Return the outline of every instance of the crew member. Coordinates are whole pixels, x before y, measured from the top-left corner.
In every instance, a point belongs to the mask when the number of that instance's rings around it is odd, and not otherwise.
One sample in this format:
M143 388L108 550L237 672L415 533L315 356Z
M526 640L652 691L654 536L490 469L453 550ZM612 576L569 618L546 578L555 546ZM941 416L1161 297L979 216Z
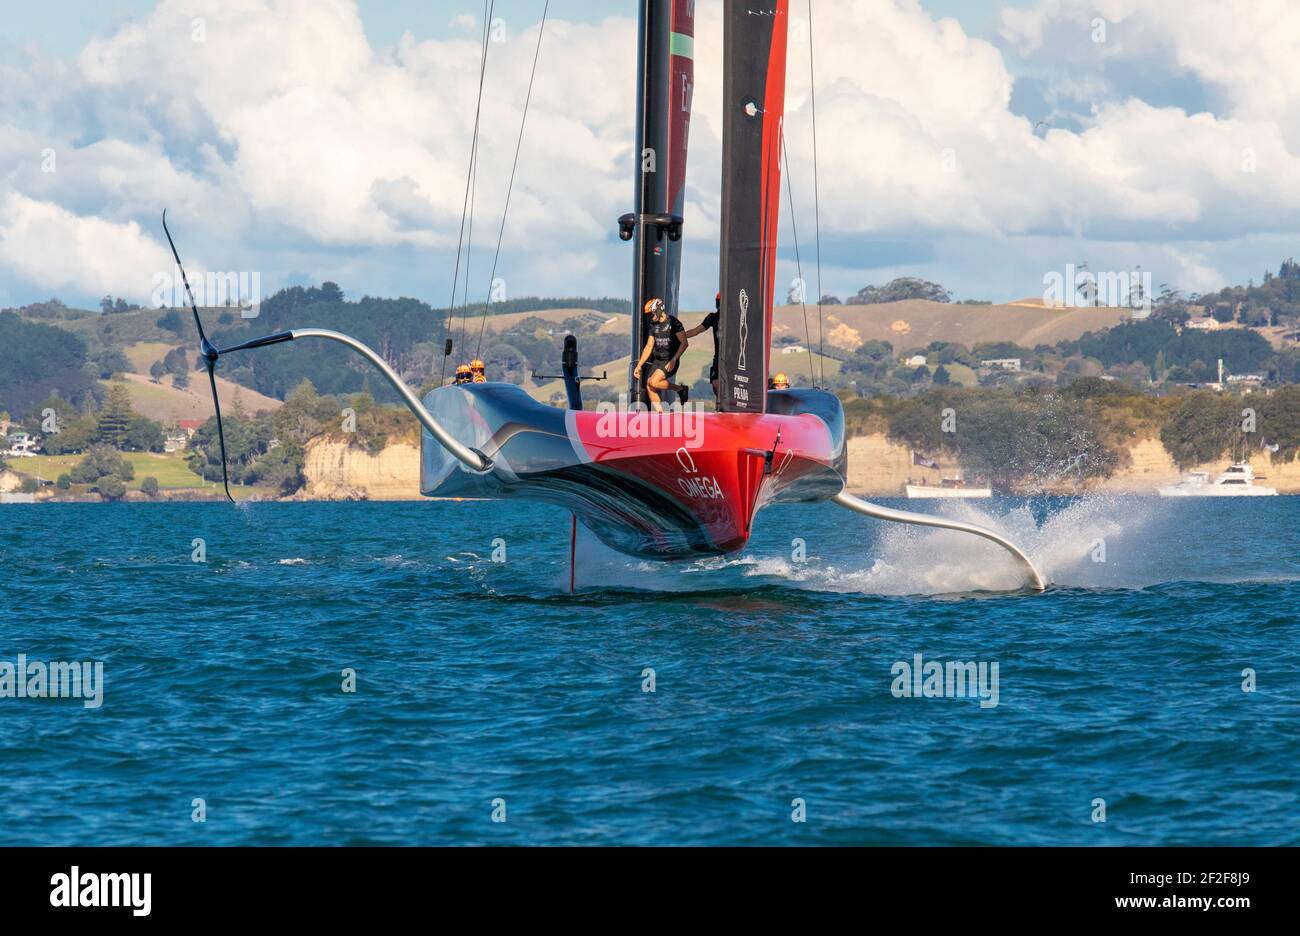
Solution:
M470 365L463 363L457 366L454 383L459 385L473 382L473 373Z
M782 372L778 372L770 381L769 389L790 389L790 384L788 377Z
M482 383L486 382L485 363L480 359L476 358L470 362L469 366L471 371L471 382L476 383Z
M689 339L695 337L706 330L712 329L713 333L714 353L709 373L709 378L716 401L718 394L718 363L719 357L718 334L718 325L720 314L721 295L719 291L715 296L715 311L707 315L700 324L693 328L684 332L682 338Z
M689 343L684 336L684 328L677 318L668 314L662 299L652 298L646 302L644 309L649 318L646 324L646 342L634 371L634 375L642 376L648 362L650 374L645 385L654 412L662 412L661 393L670 388L675 390L684 405L688 400L688 386L669 382L669 377L676 372L680 358L687 348Z

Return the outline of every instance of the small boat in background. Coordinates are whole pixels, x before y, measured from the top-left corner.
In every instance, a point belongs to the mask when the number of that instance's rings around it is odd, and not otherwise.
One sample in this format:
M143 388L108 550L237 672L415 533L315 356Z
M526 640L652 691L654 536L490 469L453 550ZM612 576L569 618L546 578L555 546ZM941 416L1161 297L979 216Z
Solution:
M905 486L906 495L910 499L977 499L988 498L992 496L991 488L987 486L970 486L958 471L954 477L942 479L939 485L933 485L923 482L914 484L909 480Z
M1204 496L1275 496L1279 494L1275 488L1256 485L1254 472L1248 462L1235 462L1211 481L1209 471L1196 471L1186 474L1178 484L1159 488L1158 492L1161 497Z

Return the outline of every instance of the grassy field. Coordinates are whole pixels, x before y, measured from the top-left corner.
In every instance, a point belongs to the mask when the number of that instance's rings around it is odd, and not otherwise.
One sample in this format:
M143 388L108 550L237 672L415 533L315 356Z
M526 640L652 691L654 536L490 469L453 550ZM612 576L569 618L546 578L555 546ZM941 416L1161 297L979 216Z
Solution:
M780 371L785 373L796 385L806 385L809 374L809 357L807 351L793 352L787 355L774 350L771 366L773 373ZM818 379L824 374L828 378L839 374L841 362L835 359L817 354L815 349L812 355L812 368Z
M973 369L960 363L953 362L943 365L949 373L951 382L958 385L969 387L978 386L978 375ZM937 369L937 365L929 365L931 376Z
M205 374L200 371L193 371L188 389L181 390L172 386L170 377L165 378L163 383L155 384L148 377L137 374L124 374L124 380L115 382L125 385L131 397L133 408L138 412L165 425L172 425L181 419L206 419L213 415L213 405ZM276 409L283 404L279 401L262 395L251 389L234 384L218 376L217 381L224 409L232 407L237 398L247 413ZM101 381L106 387L109 381Z
M1109 328L1130 316L1126 310L1115 308L1048 308L1038 305L1013 304L978 306L931 302L924 300L908 300L865 306L823 306L825 341L851 352L868 339L889 340L896 353L926 347L933 341L955 341L972 348L979 342L1012 341L1031 348L1038 344L1053 344L1064 339L1076 339L1085 332ZM773 314L773 336L791 335L804 340L803 310L798 306L777 306ZM809 310L811 338L815 344L820 334L814 311Z
M165 454L143 453L123 453L123 457L132 464L135 475L133 480L126 483L128 490L139 490L143 478L151 476L157 479L160 490L206 488L216 491L221 486L217 483L206 481L190 470L182 453ZM47 456L10 460L12 470L54 482L61 474L68 473L82 459L80 455ZM238 499L255 496L275 496L271 490L252 486L246 487L231 484L231 492ZM85 492L90 485L73 485L72 492Z
M124 353L130 362L135 373L149 375L151 365L156 361L160 361L176 346L160 342L141 342L125 347Z
M96 314L61 322L55 323L88 339L93 335L106 342L111 342L123 347L142 342L158 343L168 348L194 340L193 327L188 310L182 309L177 310L182 316L182 331L174 332L159 327L156 323L166 313L163 309L140 309L132 312L103 315ZM216 321L223 309L200 310L205 322Z
M135 474L134 479L126 484L129 489L138 489L142 478L152 476L158 480L160 488L192 488L200 486L204 483L197 474L191 471L181 454L123 453L123 457L132 464ZM47 480L56 480L60 474L67 473L82 460L80 455L67 455L51 456L47 455L14 460L13 467L27 474L32 474Z
M1053 308L1026 302L981 306L913 300L873 305L831 305L822 307L822 322L818 323L816 306L778 305L773 308L773 338L790 337L816 346L824 335L825 343L851 352L868 339L889 340L896 353L926 347L932 340L955 341L972 348L979 342L1012 341L1030 347L1040 343L1053 344L1064 339L1076 339L1085 332L1106 329L1129 317L1129 311L1117 308ZM610 315L602 333L627 333L629 326L627 315ZM678 316L688 328L698 323L705 311L681 309ZM510 316L494 316L488 322L504 328ZM553 315L555 323L576 313L572 309ZM535 313L522 313L515 317L519 321Z

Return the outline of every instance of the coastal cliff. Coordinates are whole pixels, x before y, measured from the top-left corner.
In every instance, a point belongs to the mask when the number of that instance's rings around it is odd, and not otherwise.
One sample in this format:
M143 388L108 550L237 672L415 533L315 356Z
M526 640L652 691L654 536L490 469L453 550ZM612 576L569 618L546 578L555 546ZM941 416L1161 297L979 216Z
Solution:
M373 456L361 448L326 439L318 439L309 443L305 450L303 471L308 483L295 495L295 499L310 500L394 500L415 499L419 497L420 452L416 446L402 443L388 445Z
M938 469L925 469L911 466L911 449L878 433L849 438L849 488L851 492L879 496L900 496L908 478L934 483L940 478L953 476L959 464L950 458L938 457ZM1082 490L1153 495L1159 487L1178 483L1185 472L1179 470L1158 438L1136 439L1129 448L1130 464L1120 469L1110 478L1086 485ZM1256 453L1251 459L1259 484L1275 488L1282 494L1300 493L1300 460L1275 463L1267 453ZM1187 470L1201 470L1216 475L1228 465L1224 459L1195 466ZM1048 493L1071 493L1080 490L1067 482L1048 489Z
M1130 493L1153 493L1158 487L1178 483L1185 472L1179 470L1158 439L1148 438L1135 441L1129 449L1131 464L1110 478L1093 485L1091 489ZM1250 459L1259 485L1276 488L1280 494L1300 494L1300 461L1275 461L1267 452L1256 452ZM1198 465L1188 469L1209 472L1212 478L1227 467L1226 459Z
M292 497L299 500L401 500L419 498L420 449L408 444L391 444L375 455L342 442L320 439L307 444L303 471L307 484ZM880 495L899 495L911 471L909 448L891 441L881 434L852 437L849 441L849 488L854 491ZM949 475L957 468L956 463L940 460L941 472Z
M307 484L294 498L305 500L402 500L419 498L419 449L409 444L391 444L375 455L338 441L317 440L307 446L304 469ZM900 496L908 479L935 481L953 475L960 466L949 458L938 458L938 469L924 469L911 465L911 449L878 433L849 438L849 491L874 496ZM1123 493L1154 494L1158 487L1177 483L1182 475L1157 438L1137 439L1129 450L1131 464L1118 471L1113 477L1089 486L1089 490ZM1282 493L1300 493L1300 461L1275 463L1265 454L1257 454L1252 461L1261 483L1278 489ZM1227 465L1217 462L1195 467L1216 474ZM1074 489L1068 483L1055 492L1068 494Z

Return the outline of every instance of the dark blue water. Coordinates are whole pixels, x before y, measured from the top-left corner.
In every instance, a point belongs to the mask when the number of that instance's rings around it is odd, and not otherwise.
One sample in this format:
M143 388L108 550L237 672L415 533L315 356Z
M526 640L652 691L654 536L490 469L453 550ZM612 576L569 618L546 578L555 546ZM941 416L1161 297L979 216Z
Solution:
M1045 596L989 594L1016 581L995 547L962 535L880 525L832 506L769 508L745 556L666 569L584 550L581 593L565 596L568 515L524 504L37 505L0 507L0 561L5 597L0 660L103 660L103 705L88 710L79 699L0 699L0 843L318 844L323 843L867 843L1298 844L1300 498L1233 501L1117 499L985 505L976 513L1023 540L1057 585ZM924 660L998 663L998 699L895 697L891 667L920 653ZM206 563L191 562L193 539L206 540ZM356 692L342 692L344 668L356 670ZM206 823L192 822L195 797L206 801ZM1257 691L1243 692L1243 669L1256 671ZM805 802L806 822L792 822L793 800ZM506 822L492 822L495 798L504 800ZM1092 822L1097 799L1105 800L1106 822ZM644 670L654 669L655 692L643 692Z

